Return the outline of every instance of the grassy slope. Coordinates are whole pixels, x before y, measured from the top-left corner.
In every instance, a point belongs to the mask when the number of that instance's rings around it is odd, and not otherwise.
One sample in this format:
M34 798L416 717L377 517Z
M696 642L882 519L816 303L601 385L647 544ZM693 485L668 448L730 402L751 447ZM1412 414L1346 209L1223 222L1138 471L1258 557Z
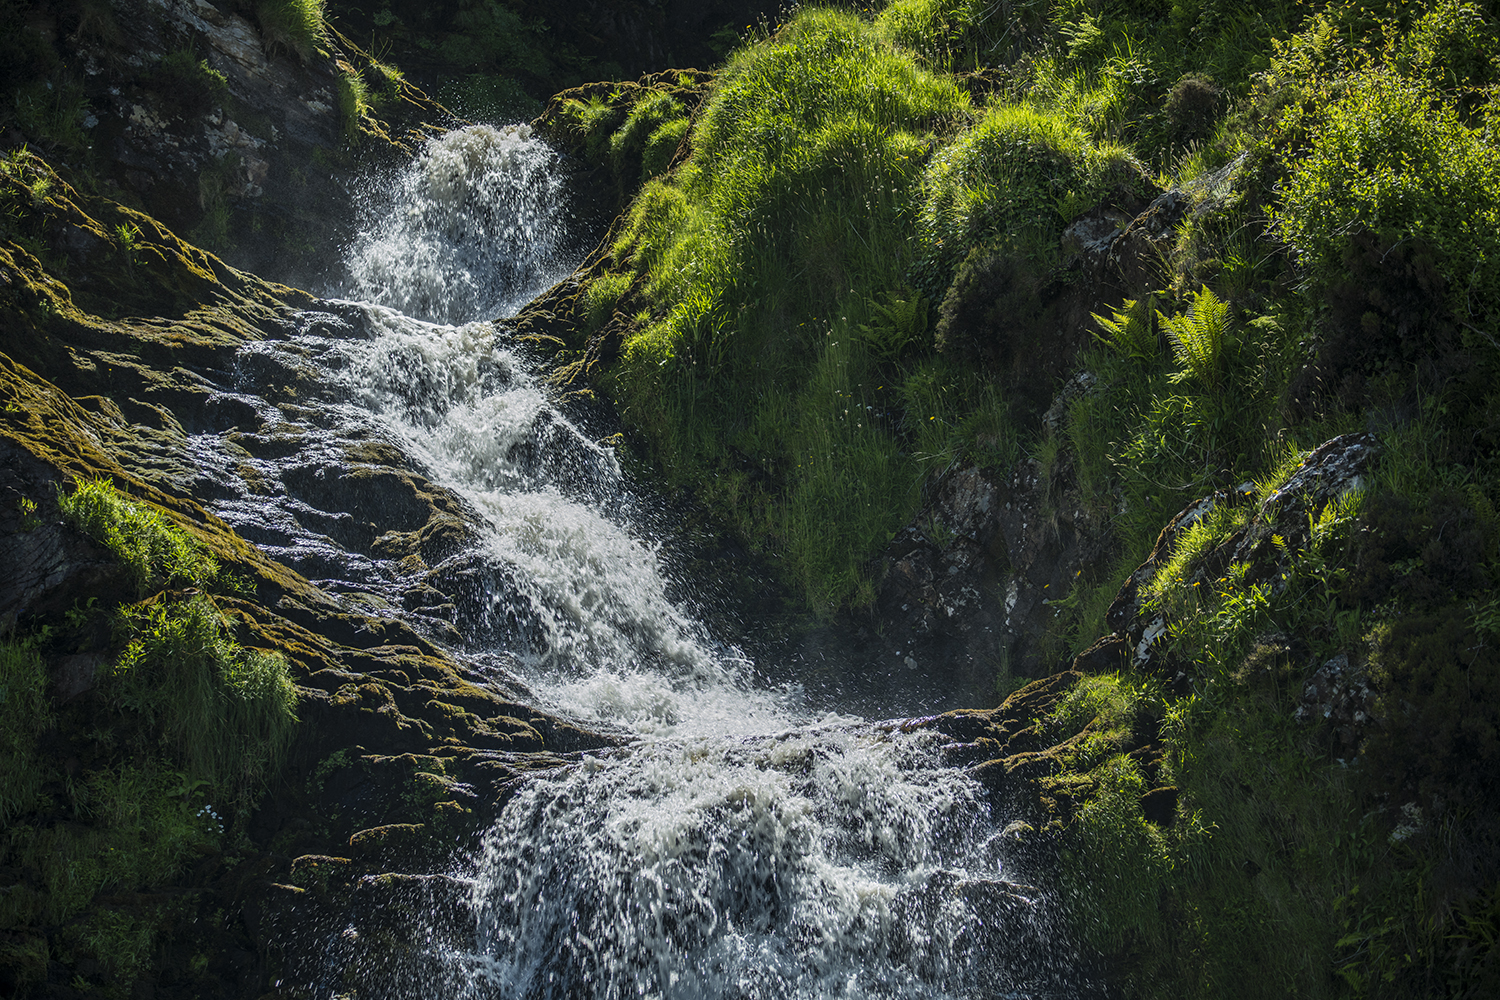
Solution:
M1307 539L1285 550L1286 587L1259 586L1235 563L1193 585L1197 558L1243 524L1247 508L1218 515L1190 535L1151 591L1172 625L1164 644L1183 674L1174 685L1129 671L1092 677L1067 708L1100 720L1058 780L1087 790L1064 836L1087 938L1112 958L1115 976L1130 995L1480 995L1495 984L1500 822L1486 775L1500 746L1490 644L1496 634L1493 389L1500 319L1497 22L1481 5L1457 3L1065 3L1010 5L901 0L874 12L807 8L775 35L746 44L726 64L672 171L646 181L613 248L614 266L586 292L596 326L611 317L621 345L603 380L654 465L782 564L811 607L826 610L868 599L867 561L915 510L926 478L957 460L1001 467L1027 456L1109 524L1118 558L1084 578L1057 615L1055 648L1078 650L1105 631L1104 609L1167 521L1193 499L1245 483L1263 499L1309 448L1343 431L1373 429L1386 450L1361 492L1310 515ZM1194 201L1137 308L1075 362L1101 377L1052 434L1019 404L983 331L947 322L968 273L1055 275L1063 226L1118 193L1135 165L1160 188L1180 184ZM1331 729L1292 721L1306 676L1339 652L1372 680L1378 723L1349 745ZM628 116L603 97L573 116L600 158ZM1147 823L1139 801L1153 783L1178 789L1172 823ZM1117 751L1145 730L1164 754L1159 774Z

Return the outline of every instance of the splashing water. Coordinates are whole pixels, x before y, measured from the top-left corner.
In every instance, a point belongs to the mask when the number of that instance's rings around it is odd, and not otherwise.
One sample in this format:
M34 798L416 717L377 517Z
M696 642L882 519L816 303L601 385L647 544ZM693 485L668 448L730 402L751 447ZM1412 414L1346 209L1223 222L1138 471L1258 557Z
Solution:
M961 995L987 981L1012 981L1006 966L1020 964L1008 949L1034 945L1040 930L1035 901L1001 879L999 843L978 788L958 771L942 767L928 737L896 737L849 724L750 739L654 742L624 760L594 761L531 784L509 805L485 841L472 891L481 945L470 959L477 995L501 997L896 997ZM1008 931L1007 939L985 940L987 924Z
M477 124L430 140L414 163L388 186L376 185L365 207L367 225L346 256L352 283L350 298L388 306L414 317L447 324L510 314L543 286L564 276L570 268L567 251L570 215L566 188L556 154L522 125L500 128Z
M523 358L483 317L511 310L556 277L569 216L554 155L522 129L477 127L437 139L370 211L371 226L349 251L353 298L287 341L246 350L317 361L323 386L319 446L333 454L372 437L391 443L423 474L463 499L477 538L449 569L479 582L464 626L518 658L544 708L636 734L635 744L531 778L508 802L476 854L442 884L463 888L434 903L437 882L423 882L407 916L426 923L420 960L360 951L355 923L330 948L329 968L407 971L363 974L360 996L655 998L1014 997L1073 992L1072 958L1042 893L1006 880L1009 846L982 787L945 761L937 737L839 716L812 718L794 689L765 691L733 644L712 637L671 594L657 546L641 529L640 505L613 455L555 407ZM375 561L360 572L395 580L403 570ZM256 473L269 482L278 470L265 461ZM238 509L228 501L219 510L233 522Z

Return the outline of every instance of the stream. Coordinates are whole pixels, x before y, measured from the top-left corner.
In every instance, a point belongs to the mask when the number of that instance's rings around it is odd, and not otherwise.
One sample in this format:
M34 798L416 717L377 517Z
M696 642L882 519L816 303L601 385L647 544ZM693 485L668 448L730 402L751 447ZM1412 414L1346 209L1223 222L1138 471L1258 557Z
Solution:
M407 171L369 190L363 234L345 252L351 284L277 336L244 347L225 404L254 409L266 431L253 440L203 435L193 448L214 512L271 555L367 613L398 615L552 713L631 737L626 746L535 775L519 789L477 847L452 860L445 879L459 890L407 916L439 926L422 958L394 976L371 969L359 997L584 998L1055 997L1090 995L1056 905L1014 858L1005 815L993 815L986 790L941 758L940 738L813 705L798 685L767 686L731 636L711 634L649 528L651 497L624 474L613 453L557 408L523 354L486 318L509 316L581 260L563 165L523 127L476 126L436 138ZM383 554L371 533L406 516L371 494L369 509L350 509L333 485L359 455L377 453L456 497L467 532L460 550L426 576ZM434 596L433 579L464 581L447 603ZM295 398L267 398L273 385L296 385ZM310 983L309 994L332 998L332 989Z

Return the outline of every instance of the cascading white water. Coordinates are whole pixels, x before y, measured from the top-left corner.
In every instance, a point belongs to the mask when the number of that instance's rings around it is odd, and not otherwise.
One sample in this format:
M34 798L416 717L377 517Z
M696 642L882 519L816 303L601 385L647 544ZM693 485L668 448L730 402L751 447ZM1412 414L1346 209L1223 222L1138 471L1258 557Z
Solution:
M973 782L937 761L931 737L899 737L847 723L754 738L654 741L618 761L593 761L531 784L510 804L486 839L472 896L480 928L480 947L470 958L476 995L506 997L894 997L966 995L1014 957L1002 953L1014 941L983 941L985 922L1030 917L1030 903L999 881L1002 841Z
M629 747L533 778L514 796L465 868L473 930L457 945L432 945L443 973L410 992L463 997L743 998L1023 996L1065 980L1057 963L1030 958L1048 932L1036 894L1001 878L1007 842L980 786L944 761L936 737L838 716L812 717L793 690L764 690L731 642L712 638L670 595L656 546L638 527L637 503L610 449L593 441L553 405L519 354L479 317L525 300L543 288L568 219L549 151L523 131L481 128L443 136L389 189L390 204L370 210L379 223L351 250L352 302L338 307L359 320L338 337L314 329L262 351L318 360L327 384L324 429L338 447L373 436L396 445L425 475L463 498L481 525L472 557L495 571L489 611L531 623L510 647L546 708L593 724L623 727L639 738ZM400 570L372 565L368 579Z
M366 197L364 228L347 252L345 261L353 282L348 297L388 305L412 317L451 323L510 314L540 287L568 272L563 252L571 228L566 188L556 154L522 125L501 128L479 125L453 131L428 142L413 165L384 184L375 184Z

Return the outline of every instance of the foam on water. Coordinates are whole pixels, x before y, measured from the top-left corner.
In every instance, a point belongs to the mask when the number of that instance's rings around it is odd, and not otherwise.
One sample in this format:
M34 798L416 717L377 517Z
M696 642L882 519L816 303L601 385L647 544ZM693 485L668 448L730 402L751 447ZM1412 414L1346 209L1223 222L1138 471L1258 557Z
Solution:
M480 542L465 556L495 570L491 612L528 622L509 648L547 709L636 733L634 745L532 778L515 793L463 872L472 924L455 945L433 943L424 982L362 985L360 995L623 998L992 997L1034 995L1068 981L1066 949L1055 939L1042 897L1006 879L1007 843L983 788L943 760L938 738L846 718L810 719L794 691L764 691L732 643L710 637L671 587L616 457L555 407L521 355L489 323L472 321L538 292L567 222L547 152L521 129L467 129L437 140L387 195L391 202L352 252L353 294L374 304L339 304L359 316L363 335L296 346L320 356L350 425L370 425L435 482L459 494L480 526Z
M950 996L974 986L989 963L975 961L974 933L1000 904L943 890L949 884L999 884L1001 858L983 834L991 829L981 791L958 771L939 766L930 737L878 735L856 726L834 726L753 739L660 740L623 759L593 761L527 785L486 838L474 881L473 902L481 931L478 949L468 957L482 995L500 997L792 997Z
M533 684L560 710L581 718L623 724L646 734L765 731L788 725L789 694L758 691L747 682L745 664L732 650L707 640L700 626L671 600L657 549L629 526L634 503L613 452L590 439L552 405L515 353L500 343L487 322L448 327L418 322L386 309L367 307L373 339L347 343L343 377L393 440L438 482L462 495L488 524L481 552L487 561L506 568L512 586L503 601L524 601L526 617L540 625L541 635L531 648L513 650L531 667Z
M544 285L565 275L572 262L564 259L568 227L567 189L554 152L521 124L500 128L478 124L429 140L414 164L387 184L373 184L368 196L364 230L346 253L346 265L353 282L349 297L390 306L410 316L446 323L507 315Z

